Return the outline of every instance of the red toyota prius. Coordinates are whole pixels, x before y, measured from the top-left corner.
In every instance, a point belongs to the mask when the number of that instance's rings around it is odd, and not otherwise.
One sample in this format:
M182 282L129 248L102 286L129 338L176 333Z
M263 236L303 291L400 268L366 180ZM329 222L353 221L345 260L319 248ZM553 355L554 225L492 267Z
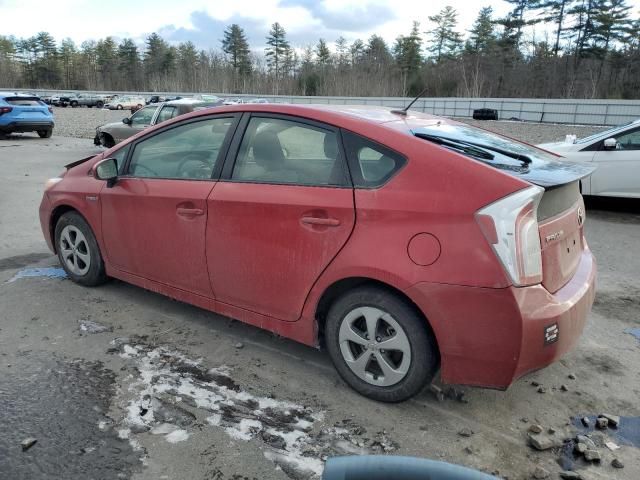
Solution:
M198 111L151 128L98 155L69 164L64 174L48 182L39 211L46 243L56 252L70 279L82 285L95 286L113 277L272 331L308 345L325 347L341 377L357 391L378 401L401 401L418 393L440 368L443 382L504 389L522 375L550 364L576 345L594 298L596 265L584 236L585 209L578 184L591 170L512 139L443 118L376 107L249 104Z

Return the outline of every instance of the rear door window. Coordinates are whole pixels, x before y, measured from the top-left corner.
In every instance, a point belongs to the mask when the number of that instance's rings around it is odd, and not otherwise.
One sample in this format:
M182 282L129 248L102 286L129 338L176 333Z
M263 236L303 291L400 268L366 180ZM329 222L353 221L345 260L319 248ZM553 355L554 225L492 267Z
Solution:
M232 175L232 180L261 183L306 185L313 186L343 186L348 184L344 162L339 145L337 130L283 118L252 117L243 136Z
M404 157L398 153L384 146L366 138L351 132L344 131L343 134L344 141L354 185L359 187L374 188L382 185L386 182L399 171L406 161Z
M175 106L171 106L167 105L168 106L163 106L157 117L156 124L158 124L168 120L176 116L177 109Z

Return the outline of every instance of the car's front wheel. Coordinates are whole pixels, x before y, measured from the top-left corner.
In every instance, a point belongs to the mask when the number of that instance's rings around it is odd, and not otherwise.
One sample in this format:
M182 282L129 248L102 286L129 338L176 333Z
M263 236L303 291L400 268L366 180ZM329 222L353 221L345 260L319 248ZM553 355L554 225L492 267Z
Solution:
M325 332L326 343L331 359L342 378L354 389L367 397L383 402L399 402L416 395L433 377L438 366L438 353L436 343L423 318L407 301L383 288L376 286L363 286L349 292L338 299L329 310Z
M118 103L117 108L118 110L122 110L123 109L123 105L119 104Z
M62 215L56 224L55 233L56 248L60 262L70 279L77 283L87 286L96 286L104 283L107 279L103 260L95 237L90 227L84 218L79 213L71 211Z

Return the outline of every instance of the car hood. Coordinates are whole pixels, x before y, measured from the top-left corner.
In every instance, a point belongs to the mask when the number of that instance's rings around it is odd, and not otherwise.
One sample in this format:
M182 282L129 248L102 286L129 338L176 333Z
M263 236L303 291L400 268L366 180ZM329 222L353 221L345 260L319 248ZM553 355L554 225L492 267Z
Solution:
M559 142L544 143L536 145L537 147L551 152L556 153L562 154L564 152L568 152L577 151L584 147L583 145L563 141Z
M115 128L117 128L123 125L124 125L121 120L120 122L114 122L108 123L98 127L99 132L100 131L106 131Z

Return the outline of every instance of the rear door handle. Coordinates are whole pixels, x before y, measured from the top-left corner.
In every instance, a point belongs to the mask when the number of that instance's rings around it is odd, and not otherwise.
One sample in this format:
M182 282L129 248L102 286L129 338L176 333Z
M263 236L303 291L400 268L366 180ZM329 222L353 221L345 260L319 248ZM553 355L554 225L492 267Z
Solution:
M179 207L175 210L177 214L183 216L199 216L204 214L204 209L192 208Z
M315 225L328 226L340 226L340 220L333 218L327 218L315 217L305 216L301 218L301 222L305 224Z

